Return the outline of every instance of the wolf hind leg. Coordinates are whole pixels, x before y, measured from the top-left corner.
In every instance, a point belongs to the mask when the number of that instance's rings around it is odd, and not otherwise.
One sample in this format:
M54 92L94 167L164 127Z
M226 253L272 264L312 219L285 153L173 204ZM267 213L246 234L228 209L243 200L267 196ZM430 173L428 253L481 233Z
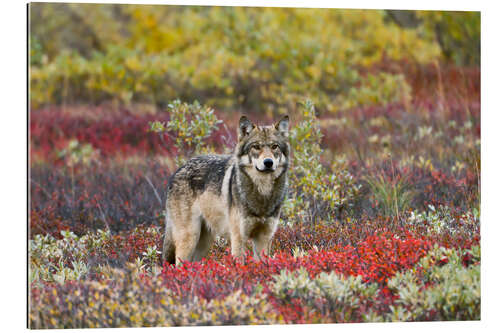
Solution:
M165 220L166 227L165 228L165 232L162 253L162 260L167 262L171 264L175 264L175 246L174 241L172 235L172 227L171 222L168 221L168 217Z
M176 262L177 266L181 261L192 261L195 250L198 244L200 238L201 228L201 215L191 212L187 214L182 214L182 222L185 223L175 230L173 235L175 242L175 250Z
M199 240L194 252L192 261L199 261L203 258L207 256L211 246L214 240L214 237L210 230L207 228L206 223L202 220Z

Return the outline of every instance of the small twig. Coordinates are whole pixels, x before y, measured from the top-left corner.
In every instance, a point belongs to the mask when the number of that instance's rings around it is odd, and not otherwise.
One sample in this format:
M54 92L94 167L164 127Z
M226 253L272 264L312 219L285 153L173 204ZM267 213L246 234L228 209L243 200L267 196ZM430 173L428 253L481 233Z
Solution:
M166 132L159 133L160 141L162 142L163 148L165 148L167 151L170 150L171 147L167 145L166 141L165 140L165 136L169 137L173 142L174 140L174 139L172 135L168 134L168 132L164 131Z
M223 140L227 148L231 149L234 147L235 143L235 141L232 133L228 128L224 122L223 127L224 129L226 133L227 134L223 134L221 137Z
M392 178L392 186L393 194L395 201L396 217L399 222L399 216L398 197L398 194L396 189L395 178L395 173L394 164L392 156L393 155L389 153L389 156L391 160Z
M30 181L39 187L48 198L52 198L51 197L50 193L46 190L45 189L41 184L35 181L31 178L30 177Z
M153 189L154 192L156 197L160 204L161 206L162 202L162 201L156 189L150 179L145 175L144 177Z
M103 210L102 209L99 203L97 201L97 205L99 209L104 222L108 230L108 231L112 232L112 231L108 222L107 221L106 217Z

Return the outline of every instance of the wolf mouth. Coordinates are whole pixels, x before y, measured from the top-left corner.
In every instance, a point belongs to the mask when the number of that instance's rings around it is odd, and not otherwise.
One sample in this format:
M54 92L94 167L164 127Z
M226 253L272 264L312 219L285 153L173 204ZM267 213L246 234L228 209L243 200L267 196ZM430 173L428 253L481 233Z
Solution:
M261 170L257 167L255 167L258 172L265 173L271 173L275 171L274 169L268 169L266 168Z

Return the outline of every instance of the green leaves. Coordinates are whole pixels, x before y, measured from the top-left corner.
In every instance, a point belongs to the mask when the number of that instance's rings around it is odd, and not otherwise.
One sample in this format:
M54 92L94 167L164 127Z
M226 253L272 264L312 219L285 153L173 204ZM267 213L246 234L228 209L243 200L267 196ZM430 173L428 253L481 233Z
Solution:
M73 166L77 164L82 164L87 165L97 157L99 151L94 149L91 144L82 144L76 139L72 139L67 143L66 147L58 151L57 152L57 156L60 158L66 159L68 165Z
M461 232L466 232L467 237L472 237L472 235L479 232L479 213L475 207L471 213L471 210L460 215L453 214L451 208L447 206L440 206L437 208L432 205L428 205L428 211L412 211L405 222L408 227L425 227L428 233L440 234L449 233L453 235L460 231Z
M345 99L342 103L341 107L347 109L360 106L386 105L390 103L403 103L411 101L411 87L406 81L404 75L400 74L393 74L381 72L377 74L369 74L361 79L359 87L355 86L350 88Z
M388 286L400 297L396 302L400 305L393 308L389 320L480 320L480 301L481 297L480 282L479 247L475 246L469 250L459 250L436 247L428 253L413 269L405 272L398 273L388 282ZM472 258L465 264L463 262L466 257Z
M408 59L417 63L428 63L438 59L440 53L438 44L431 35L422 34L422 29L404 29L386 19L383 11L375 10L304 9L296 8L191 7L115 5L40 4L33 7L32 23L33 45L33 58L31 75L32 101L35 107L48 103L64 103L80 101L100 102L111 99L123 104L140 103L163 105L176 98L195 100L226 110L243 108L247 111L277 113L295 109L305 93L315 100L318 108L333 112L341 108L378 103L401 102L409 93L403 77L385 72L364 75L361 70L384 60L393 61ZM40 61L48 55L47 65ZM63 52L68 49L75 51L68 55Z
M414 195L414 192L406 177L393 176L391 177L385 175L379 174L377 175L366 175L365 180L373 196L374 204L380 206L381 210L385 215L385 216L398 217L406 211L410 206L411 201Z
M481 17L479 12L460 12L444 11L440 12L436 11L423 11L416 14L423 19L424 25L428 31L433 31L437 41L445 58L452 61L458 65L480 65L480 25Z
M348 206L350 201L358 193L360 186L355 184L353 179L342 162L340 158L333 163L330 170L321 164L321 155L323 151L320 145L323 135L320 128L313 102L309 99L302 103L301 112L302 121L292 128L289 135L292 148L293 159L290 171L290 194L284 206L284 214L288 219L288 223L292 224L296 222L317 222L318 218L330 219L337 209Z
M317 311L323 321L330 322L350 322L361 321L366 317L365 309L369 307L376 298L380 287L375 283L362 283L362 276L349 276L345 277L334 272L328 273L321 273L315 278L310 278L306 270L302 268L294 272L282 270L279 275L274 276L275 281L271 288L275 296L284 301L289 301L292 299L299 299Z
M218 119L211 107L203 106L197 101L193 102L192 104L184 103L177 99L168 105L168 112L170 116L170 120L166 124L158 121L150 122L150 131L161 133L167 132L171 134L175 137L175 145L180 156L177 156L177 165L180 166L188 158L200 154L209 152L211 150L206 143L206 139L210 137L212 133L218 129L218 125L223 122Z

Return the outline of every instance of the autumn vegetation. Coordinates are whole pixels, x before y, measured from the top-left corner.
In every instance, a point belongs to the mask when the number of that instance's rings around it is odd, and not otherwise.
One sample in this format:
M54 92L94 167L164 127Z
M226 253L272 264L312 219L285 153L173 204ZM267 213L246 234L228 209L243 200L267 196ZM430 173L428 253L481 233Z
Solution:
M470 12L420 12L410 11L112 5L31 3L30 8L30 57L29 325L33 328L69 328L194 325L321 323L390 321L479 320L481 311L480 266L480 115L479 14ZM228 240L219 237L205 260L176 266L161 262L166 186L170 174L187 158L204 152L229 153L235 143L237 121L243 112L257 122L268 122L286 112L291 116L293 157L289 191L269 256L257 261L248 255L240 262L230 255Z

